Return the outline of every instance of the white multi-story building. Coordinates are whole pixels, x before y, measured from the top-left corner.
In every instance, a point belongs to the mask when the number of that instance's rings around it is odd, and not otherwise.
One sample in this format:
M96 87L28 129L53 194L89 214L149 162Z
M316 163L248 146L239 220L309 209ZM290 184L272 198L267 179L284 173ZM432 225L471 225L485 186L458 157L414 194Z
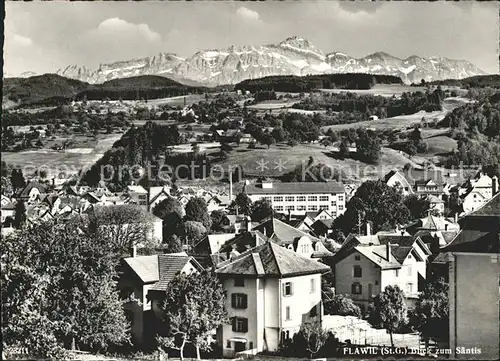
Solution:
M277 351L283 341L293 337L305 320L314 319L321 322L322 313L321 292L321 274L330 271L330 267L305 257L272 242L267 242L219 265L216 271L220 278L224 289L227 293L226 307L231 323L223 326L218 330L217 339L223 350L223 357L234 357L239 351L254 354L264 351Z
M253 202L262 199L270 201L274 210L279 213L289 214L293 216L302 216L309 212L324 210L328 211L333 217L337 217L345 212L346 197L344 188L341 183L333 182L299 182L281 183L263 182L260 184L247 184L244 191Z

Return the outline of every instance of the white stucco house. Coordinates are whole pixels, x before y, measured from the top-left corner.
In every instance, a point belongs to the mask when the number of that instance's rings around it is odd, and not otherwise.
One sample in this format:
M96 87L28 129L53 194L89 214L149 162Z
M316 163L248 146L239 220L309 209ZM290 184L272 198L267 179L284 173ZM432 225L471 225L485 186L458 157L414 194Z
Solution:
M271 242L266 242L218 265L216 270L227 293L227 308L231 323L220 328L217 333L217 341L222 347L224 357L235 357L238 352L253 354L264 351L277 351L283 341L292 337L300 328L302 322L312 318L321 322L322 316L321 289L321 275L330 271L330 267L316 261L300 256L295 252Z

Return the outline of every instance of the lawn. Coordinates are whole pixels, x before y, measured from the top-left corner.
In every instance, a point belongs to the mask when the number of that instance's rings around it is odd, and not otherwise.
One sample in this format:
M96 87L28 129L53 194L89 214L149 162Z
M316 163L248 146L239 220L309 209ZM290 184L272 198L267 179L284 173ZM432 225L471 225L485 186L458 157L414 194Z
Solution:
M388 97L392 97L393 95L397 97L401 96L403 92L415 92L420 91L425 92L425 87L412 87L408 85L392 84L377 84L370 89L357 90L349 89L320 89L324 92L335 93L348 92L355 93L361 95L378 95Z
M64 151L57 151L50 149L33 149L20 152L1 152L2 159L9 164L24 167L29 167L32 171L34 167L38 168L45 167L51 170L69 170L70 173L77 173L82 167L91 165L100 158L108 150L109 150L116 141L121 138L122 133L114 133L112 134L99 134L96 140L81 136L77 136L73 137L75 142L72 148L69 148ZM60 145L62 138L58 139Z
M229 153L228 159L220 163L226 172L229 167L236 168L237 165L243 167L245 174L251 176L279 176L294 170L296 166L303 164L306 165L311 155L316 162L320 162L344 173L347 179L359 180L374 179L380 178L394 168L402 168L406 163L411 162L405 155L395 150L383 147L379 165L369 165L360 161L352 159L346 159L342 160L335 157L335 148L331 147L324 147L317 144L301 144L294 147L279 144L274 145L269 148L260 146L256 149L250 150L244 144Z
M331 129L335 131L352 128L371 128L379 130L393 129L394 130L404 130L413 126L421 123L423 117L427 119L434 119L440 120L446 115L446 111L425 112L421 112L409 115L403 115L389 118L346 124L339 124L321 127L325 131Z

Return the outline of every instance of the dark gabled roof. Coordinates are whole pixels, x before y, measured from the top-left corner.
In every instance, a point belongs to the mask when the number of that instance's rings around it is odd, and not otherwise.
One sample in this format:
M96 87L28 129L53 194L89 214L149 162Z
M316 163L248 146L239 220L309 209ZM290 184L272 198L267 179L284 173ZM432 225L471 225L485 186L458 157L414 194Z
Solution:
M402 247L410 247L415 242L416 238L416 237L412 236L390 235L378 235L379 244L381 245L385 245L389 243L393 244L397 244Z
M245 186L245 192L249 194L309 194L316 193L320 194L343 193L345 192L343 185L340 183L332 181L333 182L300 182L278 183L273 183L271 188L263 188L259 185L251 184Z
M255 230L252 231L246 231L236 235L234 238L227 240L220 248L218 253L228 253L234 250L241 253L271 240L259 231Z
M402 246L404 247L391 247L391 252L392 254L400 264L402 264L406 258L413 248L414 247L408 247Z
M317 241L317 238L284 222L272 216L262 221L262 222L252 229L262 233L266 235L273 240L280 244L292 244L299 238L305 236L309 237L313 241Z
M143 256L124 258L124 263L128 265L144 284L153 283L152 290L164 291L169 283L184 267L187 263L192 262L201 270L202 268L194 258L184 253L179 253L177 254L169 254L159 255Z
M158 255L158 264L159 278L158 282L154 284L151 288L151 290L160 291L164 291L167 289L168 285L174 278L189 262L193 262L198 263L194 258L190 256L186 256L171 254L164 255ZM199 270L201 270L201 266L198 266Z
M319 273L324 273L330 271L330 267L309 258L306 258L292 251L271 242L266 243L251 249L231 260L222 263L216 271L220 275L240 275L258 277L287 277Z
M45 191L46 187L38 182L36 181L32 181L27 184L23 189L19 190L16 194L17 197L21 198L25 198L29 197L29 195L30 191L34 188L36 188L42 193Z
M441 250L444 252L456 252L479 253L500 253L500 237L498 232L492 231L486 231L465 229L460 231L450 243Z

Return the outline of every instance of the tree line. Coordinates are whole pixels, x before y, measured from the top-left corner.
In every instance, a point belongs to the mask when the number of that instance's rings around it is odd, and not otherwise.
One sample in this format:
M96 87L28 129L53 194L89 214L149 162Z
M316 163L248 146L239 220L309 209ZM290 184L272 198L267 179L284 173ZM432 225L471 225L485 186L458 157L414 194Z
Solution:
M367 114L366 119L371 115L375 115L380 118L392 117L402 115L413 114L422 111L430 112L431 111L442 110L441 103L444 97L444 93L441 89L437 89L433 92L416 92L412 93L404 92L400 98L369 95L360 95L353 93L343 93L337 94L324 92L320 93L313 93L299 102L293 105L292 108L307 110L324 110L350 112L357 112Z
M371 89L376 83L391 84L402 84L402 80L398 77L387 75L377 75L358 73L348 73L344 74L327 74L299 76L272 76L256 79L251 79L245 80L235 85L235 90L247 90L253 93L264 90L294 93L309 92L318 89Z

